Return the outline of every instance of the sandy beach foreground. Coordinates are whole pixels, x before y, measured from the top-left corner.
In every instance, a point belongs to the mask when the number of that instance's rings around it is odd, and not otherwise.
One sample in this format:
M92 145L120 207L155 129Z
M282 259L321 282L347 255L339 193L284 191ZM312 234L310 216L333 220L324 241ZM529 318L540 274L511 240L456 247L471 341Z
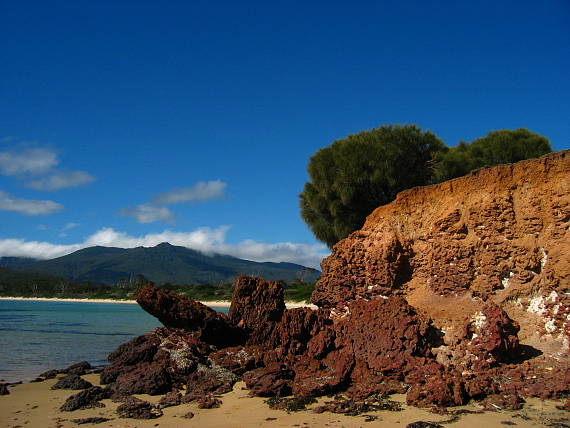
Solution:
M124 300L102 299L90 299L68 298L39 298L19 297L0 297L0 300L25 301L36 301L71 302L82 303L80 302L89 303L105 303L128 304L137 304L136 300ZM230 308L231 302L229 301L201 301L202 304L212 307L225 308ZM287 308L309 307L316 309L315 305L308 304L304 302L293 302L289 301L285 303Z
M356 427L380 426L385 427L404 427L413 422L422 421L442 424L447 427L497 427L507 425L522 427L553 426L568 426L570 413L556 408L561 402L529 399L522 410L514 411L487 411L483 413L468 413L480 411L481 407L476 404L449 409L459 415L437 415L426 410L406 406L404 395L394 395L391 399L402 403L402 411L377 411L358 416L326 413L316 414L310 410L288 413L281 410L270 410L264 398L250 397L242 382L235 384L233 391L220 397L224 403L217 409L198 409L196 404L191 403L163 409L164 415L158 419L144 420L119 418L115 411L119 404L107 399L102 401L106 407L60 413L59 408L68 397L78 391L49 389L57 380L51 379L43 382L23 384L10 387L10 395L0 396L0 426L8 428L35 427L58 428L79 426L74 420L93 417L110 419L95 426L102 427L172 427L189 426L234 428L243 427ZM144 400L157 403L161 396L135 395ZM99 376L93 374L82 377L97 385ZM195 415L190 419L185 417L190 411ZM324 398L315 406L328 400Z

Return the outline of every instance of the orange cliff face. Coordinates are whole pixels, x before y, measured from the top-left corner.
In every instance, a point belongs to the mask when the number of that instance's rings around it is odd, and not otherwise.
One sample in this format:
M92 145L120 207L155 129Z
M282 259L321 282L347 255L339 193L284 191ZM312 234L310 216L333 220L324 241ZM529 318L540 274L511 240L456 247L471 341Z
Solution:
M443 340L446 345L455 345L464 334L465 325L484 324L482 309L487 304L496 304L520 325L519 341L558 359L570 358L570 149L532 160L478 170L466 176L435 185L410 189L399 194L396 200L375 210L367 219L363 228L336 244L331 255L322 262L322 274L311 300L320 307L341 308L350 301L362 299L373 300L395 294L403 296L419 313L432 319L434 325L445 333Z

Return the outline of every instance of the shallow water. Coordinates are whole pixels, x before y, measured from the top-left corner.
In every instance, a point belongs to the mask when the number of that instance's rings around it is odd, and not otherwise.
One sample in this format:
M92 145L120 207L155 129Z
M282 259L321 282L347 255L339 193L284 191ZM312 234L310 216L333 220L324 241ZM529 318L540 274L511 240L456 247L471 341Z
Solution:
M31 380L40 373L53 368L63 368L82 360L88 361L93 365L102 365L107 363L106 356L119 345L136 336L146 333L161 325L158 320L142 310L137 304L126 304L78 302L13 301L0 300L0 380L8 381Z

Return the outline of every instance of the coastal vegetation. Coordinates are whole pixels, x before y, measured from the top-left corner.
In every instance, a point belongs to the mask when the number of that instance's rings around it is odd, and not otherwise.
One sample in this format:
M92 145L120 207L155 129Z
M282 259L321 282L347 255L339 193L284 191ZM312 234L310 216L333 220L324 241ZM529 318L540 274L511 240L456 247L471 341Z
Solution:
M394 126L389 125L351 135L317 151L310 159L308 166L309 181L305 183L303 191L299 196L301 216L316 238L331 247L354 231L361 228L367 216L377 207L391 202L399 192L413 187L437 183L464 175L478 168L503 164L539 157L552 151L548 138L525 129L492 131L486 136L470 142L461 142L455 147L447 147L439 138L429 131L423 131L415 125Z
M105 299L118 300L132 300L139 288L151 282L141 275L135 275L128 279L124 279L115 285L90 282L78 282L67 280L61 277L34 272L20 271L4 268L0 268L0 297L55 298ZM165 289L195 300L204 301L230 301L233 291L233 282L220 282L218 283L192 284L176 284L168 283L162 284L158 288ZM315 286L315 282L304 282L300 280L295 280L285 286L285 300L290 301L308 301Z

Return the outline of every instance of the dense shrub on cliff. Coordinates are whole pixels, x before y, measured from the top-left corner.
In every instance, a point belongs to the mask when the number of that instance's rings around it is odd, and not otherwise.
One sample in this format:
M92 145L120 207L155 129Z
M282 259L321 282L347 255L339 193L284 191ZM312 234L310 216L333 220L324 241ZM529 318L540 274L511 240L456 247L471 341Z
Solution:
M331 247L337 242L363 226L366 217L377 207L391 202L399 192L414 187L443 181L464 175L477 168L515 162L526 159L539 157L551 151L549 139L525 129L492 131L486 136L469 143L462 142L456 147L448 148L431 131L422 132L416 125L394 126L390 125L352 135L337 141L315 153L311 158L308 165L309 180L300 195L301 216L312 231L316 238Z
M527 159L536 158L551 152L551 145L547 138L523 128L513 130L500 130L490 132L487 136L479 138L470 143L462 142L456 146L436 155L436 161L435 175L438 182L462 176L475 169L482 167L516 162Z
M352 135L337 141L319 151L311 157L308 167L310 181L306 183L300 196L301 216L311 229L316 238L330 246L362 226L365 218L374 209L393 200L398 192L416 186L428 184L432 181L432 170L430 161L436 153L445 149L444 143L431 132L422 130L415 125L395 126L390 125Z

